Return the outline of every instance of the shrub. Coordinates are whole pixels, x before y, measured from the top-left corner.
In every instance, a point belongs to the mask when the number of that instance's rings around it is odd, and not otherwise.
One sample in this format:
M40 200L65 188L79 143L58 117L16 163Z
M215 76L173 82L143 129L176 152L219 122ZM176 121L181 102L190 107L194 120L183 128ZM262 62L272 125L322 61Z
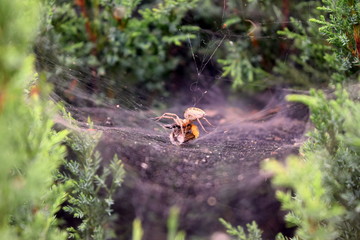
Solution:
M275 32L283 27L281 22L286 20L282 14L279 2L261 1L234 1L230 0L222 14L227 17L222 26L222 31L226 38L221 52L216 55L220 56L218 61L222 67L223 71L222 77L230 77L233 81L232 85L233 89L259 90L274 84L273 79L270 74L274 65L274 60L280 57L282 39L274 36Z
M141 6L139 0L111 1L83 0L72 3L56 0L48 2L48 24L44 26L42 35L38 40L37 49L39 66L53 74L53 81L63 78L57 85L67 87L74 78L78 78L78 84L83 87L90 87L97 94L104 94L110 97L114 97L121 92L124 86L137 87L155 92L163 91L169 71L175 68L178 63L179 59L169 53L170 47L181 45L183 42L195 37L192 33L198 28L180 24L187 10L195 6L197 0L166 0L152 7ZM46 59L51 56L56 65L52 67ZM71 69L69 78L69 68Z
M290 20L291 24L291 28L286 28L277 32L278 34L292 41L292 42L288 49L290 53L286 61L277 60L274 72L282 78L287 78L291 75L291 84L294 86L316 87L325 86L330 83L333 83L345 81L346 77L346 72L340 68L341 64L332 48L319 32L317 24L307 21L309 20L304 21L291 17ZM319 4L313 2L312 6L309 11L311 16L318 16L320 11L314 8Z
M228 76L232 78L234 88L251 89L285 83L298 87L315 87L347 81L358 70L360 45L360 23L359 4L354 1L338 1L324 0L322 6L320 1L309 1L285 4L286 0L281 3L277 2L247 1L240 3L229 2L229 7L224 15L229 17L223 26L232 32L223 32L229 35L219 61L223 68L223 76ZM259 13L258 9L262 9L260 17L253 13L255 9ZM319 29L318 24L323 25Z
M270 161L265 164L265 169L275 174L274 178L272 182L277 186L286 187L292 189L285 191L278 191L277 196L281 203L283 209L289 211L285 219L290 227L297 227L294 239L312 239L316 240L335 239L338 234L335 225L337 219L342 213L342 208L337 204L331 204L327 201L328 195L326 188L323 182L323 173L320 165L317 161L316 157L306 159L306 161L293 157L289 157L286 162L286 166L274 160Z
M63 210L73 216L74 218L81 219L81 224L77 226L72 226L67 229L69 233L69 238L76 239L90 239L101 240L115 237L112 224L115 217L111 208L114 203L113 196L122 184L125 173L122 163L115 154L113 159L108 166L104 164L99 152L95 150L101 134L100 132L82 132L73 132L67 139L66 143L74 154L75 160L70 159L64 163L64 170L60 171L58 175L58 180L67 186L67 202L63 208Z
M57 227L56 213L64 199L65 193L62 185L53 185L53 174L62 162L65 154L65 149L62 143L67 133L66 131L56 132L52 130L53 123L50 109L53 107L46 99L49 87L39 79L26 96L24 88L29 85L33 74L33 58L29 53L30 46L36 32L38 8L38 1L4 0L0 3L0 27L1 31L0 48L0 155L1 162L0 175L0 236L4 239L66 239L66 234Z
M360 175L360 167L358 163L359 150L358 145L360 136L357 127L360 120L360 104L351 100L346 91L338 87L335 93L336 99L328 100L322 92L312 92L312 96L294 96L289 99L302 102L307 104L312 112L312 121L316 129L312 133L308 142L304 145L303 149L304 155L315 155L320 164L320 169L323 173L323 181L327 194L327 201L330 206L338 204L343 207L345 211L337 225L340 237L343 239L356 239L360 237L360 229L357 223L360 221L360 216L359 211L360 201L358 197L360 193L360 186L358 182Z
M352 0L338 0L340 1L323 0L323 6L319 7L318 9L326 13L316 18L312 18L311 21L318 23L322 25L319 29L320 33L327 38L327 40L333 47L337 57L342 64L338 66L346 70L356 70L358 69L360 53L360 16L359 12L360 8L360 4L356 1Z
M271 161L265 164L265 168L275 174L273 182L278 186L290 188L294 191L279 191L277 195L281 202L284 209L290 211L285 219L293 226L297 226L296 239L358 239L360 235L360 229L358 225L360 218L359 210L360 202L358 197L360 193L360 186L358 182L360 175L360 168L358 162L360 133L357 126L360 121L360 104L351 100L346 91L339 87L335 93L334 99L329 100L323 92L313 90L310 96L298 95L290 95L288 100L301 102L308 105L311 111L311 119L315 128L309 135L309 140L301 147L302 158L291 157L287 161L285 166L275 161Z

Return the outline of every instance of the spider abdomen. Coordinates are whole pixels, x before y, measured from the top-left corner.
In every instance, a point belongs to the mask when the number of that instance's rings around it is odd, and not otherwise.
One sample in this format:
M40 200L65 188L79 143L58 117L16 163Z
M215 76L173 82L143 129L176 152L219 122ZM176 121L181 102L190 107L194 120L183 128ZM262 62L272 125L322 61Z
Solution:
M195 121L195 120L203 118L206 114L204 110L194 107L189 107L191 108L187 108L184 113L184 118L191 121Z

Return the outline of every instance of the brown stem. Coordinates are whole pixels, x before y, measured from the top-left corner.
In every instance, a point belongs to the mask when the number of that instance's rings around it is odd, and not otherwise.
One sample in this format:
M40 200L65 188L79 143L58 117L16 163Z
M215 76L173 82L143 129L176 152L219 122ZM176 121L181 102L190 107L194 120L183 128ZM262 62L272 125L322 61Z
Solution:
M354 55L359 58L360 58L360 25L358 24L356 25L354 25L353 28L354 32L353 30L354 41L355 39L355 44Z
M287 26L289 21L289 9L290 7L289 0L283 0L282 3L282 10L284 18L283 17L282 27L284 30Z
M90 24L90 20L88 15L87 13L86 4L86 0L74 0L76 5L79 7L83 17L84 17L86 21L85 24L85 28L89 38L91 42L95 43L97 39L97 37L95 33L92 29Z

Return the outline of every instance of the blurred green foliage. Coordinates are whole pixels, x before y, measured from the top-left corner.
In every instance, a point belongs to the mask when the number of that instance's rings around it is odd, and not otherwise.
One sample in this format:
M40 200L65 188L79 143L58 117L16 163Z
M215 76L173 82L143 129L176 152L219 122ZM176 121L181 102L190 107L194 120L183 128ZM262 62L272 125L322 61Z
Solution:
M233 81L233 88L244 89L258 89L279 84L287 84L294 87L312 87L325 86L330 83L344 82L358 70L358 51L360 51L359 3L351 1L260 1L229 1L228 6L224 14L228 20L224 22L224 28L228 29L228 38L219 62L223 67L223 76L230 76ZM319 28L317 22L325 26ZM320 14L326 10L326 15Z
M290 18L291 25L277 32L281 35L293 40L293 45L288 49L292 51L286 62L277 61L273 70L280 76L292 76L292 84L305 84L309 86L325 86L329 84L341 83L334 92L325 93L321 91L311 90L310 96L300 95L289 95L287 100L300 102L306 104L311 112L311 120L314 125L315 129L309 133L309 140L301 147L301 156L288 158L285 164L272 160L265 163L263 168L274 174L272 182L283 190L277 191L277 196L281 202L283 209L289 211L285 219L291 227L296 227L295 237L289 238L279 234L276 239L281 240L290 239L303 240L356 239L360 238L359 224L360 220L360 187L359 183L360 175L359 158L360 134L358 127L360 120L360 105L357 101L358 97L357 86L352 84L357 98L351 99L344 89L345 83L357 76L358 64L358 48L359 4L355 1L325 1L319 7L319 2L309 1L313 4L308 16L314 16L309 24L296 18ZM312 22L323 24L320 28ZM326 11L326 15L321 15L319 11Z
M306 23L294 18L290 18L292 29L286 28L283 30L278 31L278 34L292 40L293 41L289 48L290 53L286 60L287 61L278 61L274 68L274 72L279 75L282 79L291 77L288 81L294 86L299 86L314 87L325 86L330 83L343 82L346 78L346 73L340 66L341 64L336 57L332 48L326 41L320 33L316 24L310 22ZM315 8L311 8L313 17L319 12Z
M274 79L271 75L275 60L282 57L284 50L282 44L284 41L276 35L276 31L287 25L287 17L285 11L290 11L291 5L283 6L281 1L262 1L258 0L242 1L229 0L227 6L222 13L224 17L224 22L222 26L227 37L218 61L222 66L223 72L222 76L231 78L233 82L232 89L260 90L279 82Z
M273 1L250 0L242 1L173 0L142 2L135 0L78 0L74 1L52 0L44 0L47 11L43 20L42 33L38 38L36 46L39 68L48 70L52 80L60 89L71 89L74 84L97 94L113 98L121 96L122 89L129 87L137 89L144 89L153 96L168 95L166 91L175 79L171 73L179 64L194 71L191 67L194 63L201 66L198 70L198 74L202 73L209 62L216 62L220 65L210 64L214 68L222 67L222 76L232 79L232 89L259 90L271 86L282 84L300 87L324 86L329 83L343 82L356 72L358 45L360 46L358 23L358 4L354 1L300 1L277 0ZM188 78L192 75L185 72L183 78ZM320 30L317 23L324 25ZM321 15L324 10L327 15Z
M286 167L276 162L267 163L265 167L275 173L274 183L281 186L290 187L295 191L291 193L278 193L279 198L282 202L284 208L290 211L286 219L298 227L295 239L360 239L360 230L358 223L360 219L360 189L359 144L360 134L358 130L358 125L360 121L360 105L357 101L358 94L356 85L352 84L351 88L355 89L355 98L351 99L344 89L344 82L351 80L358 70L359 20L359 4L355 1L331 1L324 0L322 6L316 9L326 12L326 15L319 15L310 21L324 25L318 29L331 45L305 48L306 49L316 49L325 53L323 58L329 67L329 82L333 83L340 82L335 91L327 94L321 91L310 90L310 96L300 95L289 95L287 100L300 102L306 104L311 112L311 120L314 125L315 129L309 133L309 140L301 147L302 158L298 159L292 158L288 159ZM303 30L301 35L293 35L294 39L299 39L307 33ZM288 29L279 33L289 36L293 34ZM320 62L315 70L326 70Z
M274 160L265 163L263 168L274 174L273 183L277 186L289 188L291 190L277 192L277 196L282 204L282 208L288 211L286 219L289 224L297 227L296 233L293 239L323 240L340 239L359 239L360 235L359 220L360 222L360 187L359 183L360 175L360 166L358 162L360 151L360 132L357 127L360 120L360 103L353 101L342 87L338 86L334 94L326 96L322 91L311 90L310 96L300 95L289 95L287 100L300 102L309 106L311 113L311 119L314 125L315 129L309 133L309 140L301 147L301 157L292 157L288 158L285 165ZM279 239L288 239L279 235Z
M38 39L37 45L38 61L41 69L46 69L53 74L52 80L67 87L73 79L77 77L81 85L87 87L91 86L92 91L103 94L113 98L118 94L124 86L138 87L153 92L159 92L164 90L164 86L170 70L174 69L178 65L179 58L171 54L171 49L195 37L192 33L198 30L197 27L183 25L181 22L187 10L195 6L197 0L166 0L162 2L150 4L151 6L141 5L139 0L117 0L107 1L89 0L67 1L56 0L47 2L47 13L48 19L41 35ZM54 66L48 63L46 59L56 62ZM69 68L73 71L73 75L68 76Z
M358 224L360 220L360 187L359 183L360 173L360 166L358 163L360 152L359 146L360 133L358 130L358 124L360 121L360 104L350 99L346 91L339 87L335 93L335 99L330 100L321 92L312 91L311 96L293 96L289 99L302 102L308 105L312 113L311 119L316 129L310 135L310 139L304 146L302 150L305 156L310 155L316 156L313 161L317 161L323 174L323 183L327 198L324 200L331 206L338 204L346 210L336 225L340 239L358 239L360 236L360 228Z
M225 37L223 44L216 55L217 61L222 67L223 72L221 76L231 78L233 82L232 89L262 89L264 86L264 79L269 80L269 70L272 66L271 60L268 56L275 55L274 53L280 45L276 38L272 37L274 30L278 29L281 24L280 16L281 10L277 7L279 1L272 2L266 1L236 1L230 0L226 2L213 2L213 8L219 10L216 12L218 25L213 27L213 31L219 33ZM203 18L208 17L202 12ZM203 1L208 4L210 1ZM213 17L216 16L213 10ZM272 44L272 48L268 47Z
M30 51L32 41L36 34L36 28L38 24L36 17L38 11L34 10L40 5L36 2L26 2L22 4L24 5L19 7L19 1L4 1L1 2L0 17L0 27L1 31L0 46L0 88L5 92L5 88L9 88L13 90L22 90L19 84L23 84L29 77L32 74L31 69L32 56L29 56L29 49ZM22 13L20 15L18 9L22 9ZM2 99L5 93L2 93ZM23 25L26 20L27 24ZM17 88L14 87L18 84Z
M177 206L174 206L169 209L169 213L167 221L167 240L185 240L185 236L186 236L185 232L181 231L178 231L179 220L180 210ZM133 222L133 227L132 240L141 240L143 236L143 232L142 225L140 219L135 219Z
M58 222L55 216L65 198L64 185L53 185L54 178L53 174L62 162L65 156L65 148L62 144L68 131L55 132L52 128L54 124L51 112L52 105L41 98L47 95L49 90L46 84L39 79L36 85L32 85L28 93L24 93L24 87L29 86L34 76L33 63L33 57L30 53L31 45L36 32L38 10L39 6L37 1L4 0L0 2L0 88L0 157L1 161L0 176L0 235L2 239L66 239L66 233L57 227Z
M290 18L292 24L292 28L287 28L277 32L281 35L293 40L293 44L290 49L294 54L289 55L289 61L285 62L278 61L274 71L282 76L292 76L291 83L298 84L304 84L307 86L325 86L329 83L333 84L345 82L357 75L358 67L358 46L360 46L359 23L359 4L354 1L346 1L310 1L306 3L300 3L298 6L312 5L308 10L308 21L304 22L296 18ZM323 25L319 29L319 24Z
M133 226L132 236L132 240L141 240L143 236L143 230L142 226L141 221L140 219L136 219L133 221L133 225L132 228Z
M360 177L359 156L360 134L358 127L360 120L360 104L355 99L351 99L340 84L333 93L325 94L321 91L310 90L310 96L300 95L290 95L287 100L300 102L309 106L311 113L311 119L315 129L309 133L309 139L301 149L301 157L290 157L284 165L273 160L265 163L264 168L274 174L273 182L276 186L289 188L289 190L279 190L277 195L282 204L283 209L289 211L286 218L289 225L297 227L294 237L288 238L279 234L276 239L317 239L321 240L336 239L359 239L360 193L359 181ZM306 5L311 6L308 17L312 17L311 22L304 22L300 18L290 17L290 25L276 32L280 35L292 40L287 60L283 62L277 59L273 71L281 77L292 76L291 81L292 86L304 84L308 86L325 86L340 83L344 85L356 77L358 69L359 23L359 4L355 1L330 1L324 0L321 5L318 1L310 1L293 5L299 7ZM327 15L321 15L320 11L325 11ZM315 23L322 24L320 28Z
M185 240L185 232L181 231L178 231L179 224L179 220L180 210L178 207L174 206L170 208L167 223L167 229L168 231L167 236L167 240Z
M218 61L223 67L223 71L222 76L224 77L228 76L232 78L233 81L232 86L233 89L245 88L250 89L261 89L261 86L265 87L267 86L258 82L263 82L265 77L269 74L259 66L261 55L251 55L246 51L249 47L251 41L230 41L225 43L225 46L227 53L226 59L218 59Z
M335 239L338 235L335 225L337 221L343 212L342 207L338 204L331 204L327 201L328 196L323 181L323 171L316 155L313 155L305 160L293 157L288 158L285 165L274 160L266 162L264 169L271 172L275 175L272 181L276 186L286 187L290 190L277 192L277 197L280 201L283 209L290 212L286 215L286 220L290 227L297 227L294 239L328 240Z
M34 67L34 58L30 53L31 45L37 31L39 10L42 6L36 1L5 0L0 2L0 29L1 34L0 47L2 54L0 58L0 131L0 157L1 161L0 176L0 233L1 239L41 239L45 240L54 239L58 240L73 236L57 226L61 223L57 216L65 201L68 200L68 206L63 208L83 219L82 232L78 234L83 239L104 239L105 232L104 223L111 216L112 196L116 189L121 183L124 171L118 160L114 159L109 168L103 168L101 175L98 175L100 157L92 153L96 143L96 138L87 138L83 135L71 143L68 130L55 131L53 119L57 106L48 100L51 89L45 81L45 74L35 74ZM83 154L86 158L79 158L79 164L73 161L64 162L66 152L65 142L78 149L79 155ZM62 163L73 175L62 175L64 182L60 182L57 174ZM105 183L108 179L112 173L112 183L109 188ZM100 191L105 191L104 198L100 197Z

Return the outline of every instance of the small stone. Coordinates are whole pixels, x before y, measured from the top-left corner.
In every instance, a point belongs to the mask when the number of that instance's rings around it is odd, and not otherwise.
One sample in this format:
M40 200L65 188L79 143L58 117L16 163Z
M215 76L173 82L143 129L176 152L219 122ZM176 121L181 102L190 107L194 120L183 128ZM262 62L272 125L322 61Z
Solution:
M215 206L217 203L217 201L215 197L212 196L208 198L207 201L208 205L213 206Z
M143 162L143 164L142 162L140 166L144 169L147 169L148 168L148 164Z

